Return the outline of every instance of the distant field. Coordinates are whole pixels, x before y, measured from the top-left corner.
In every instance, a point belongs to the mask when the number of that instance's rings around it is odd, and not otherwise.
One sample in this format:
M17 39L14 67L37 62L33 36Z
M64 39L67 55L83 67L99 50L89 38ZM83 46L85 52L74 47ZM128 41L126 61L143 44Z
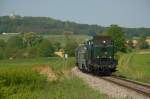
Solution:
M67 40L65 36L63 35L42 35L43 37L48 39L49 40L53 42L59 42L63 48L67 42ZM74 41L75 41L79 44L83 43L88 40L91 39L91 36L85 35L70 35L69 38ZM4 39L6 42L11 36L15 36L13 35L0 35L0 39Z
M0 39L3 39L7 41L9 38L10 37L15 35L1 35L0 33Z
M60 58L53 57L51 58L44 58L26 59L6 60L1 60L0 63L0 99L107 99L109 98L105 95L100 94L99 92L95 91L87 86L87 85L83 83L83 81L76 77L70 74L70 70L74 65L74 58L69 58L67 62L64 62L64 60ZM50 74L53 72L55 73L57 80L47 81L47 75L43 75L36 71L33 70L36 68L43 67L47 66L51 68L52 70Z
M150 53L146 53L140 54L140 52L133 52L135 53L126 54L122 54L122 56L119 61L118 71L117 73L121 74L131 79L137 80L143 82L150 83Z
M50 40L54 41L59 42L63 45L67 42L66 39L67 38L63 35L44 35L44 37ZM85 35L70 35L69 38L79 43L81 43L85 42L85 41L90 39L92 37Z
M63 35L41 35L45 38L48 38L50 40L57 41L63 43L61 42L66 42L66 37ZM77 41L78 42L82 42L91 38L90 36L86 35L70 35L69 37ZM0 39L8 40L9 36L10 37L15 35L0 35Z

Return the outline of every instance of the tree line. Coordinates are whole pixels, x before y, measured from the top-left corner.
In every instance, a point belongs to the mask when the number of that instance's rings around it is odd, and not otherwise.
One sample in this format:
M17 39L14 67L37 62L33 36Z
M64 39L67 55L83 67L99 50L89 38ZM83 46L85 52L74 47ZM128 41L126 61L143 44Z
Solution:
M45 17L25 17L17 16L14 18L13 19L8 16L1 16L0 19L0 33L6 32L7 33L12 33L17 32L22 33L31 32L35 32L45 34L61 34L65 31L70 31L75 34L82 34L91 35L91 36L95 34L100 33L106 32L109 28L110 27L105 27L97 25L79 24L74 22L66 21L62 21L51 18ZM150 36L150 28L126 28L122 27L122 29L125 34L125 36L129 37L138 36L142 33L145 33L146 36Z
M69 36L74 34L71 33L73 32L64 32L65 38L66 39L65 46L62 46L60 42L51 40L47 39L49 38L44 38L42 34L41 36L39 33L32 32L28 32L28 33L19 34L19 35L12 36L6 41L2 39L0 39L0 59L6 59L23 58L42 57L51 57L55 56L54 53L56 51L62 50L70 56L74 56L75 50L78 46L78 43L74 39ZM126 52L131 51L135 48L130 39L128 43L127 41L126 43L127 39L122 28L117 25L111 25L107 31L104 35L107 35L111 36L114 42L115 50L115 52ZM145 33L141 33L139 41L140 43L139 42L138 48L142 49L146 49L150 47L149 46L147 42L144 40L146 40L146 36Z
M131 39L127 38L122 28L117 25L111 25L107 31L106 34L107 35L111 36L114 42L115 52L120 52L118 51L123 52L131 52L133 48L134 49L148 49L150 46L149 47L148 42L146 42L147 37L145 33L141 33L139 36L139 44L136 46L134 46L132 39L131 37Z
M0 39L0 59L8 59L21 58L25 58L42 57L50 57L55 56L54 53L56 51L58 51L62 49L67 53L70 55L68 56L74 56L74 53L75 49L78 45L76 41L71 38L66 38L67 42L66 42L65 46L62 46L59 42L50 40L46 38L45 38L37 33L33 32L28 32L30 33L26 33L17 35L11 37L6 41L2 39Z

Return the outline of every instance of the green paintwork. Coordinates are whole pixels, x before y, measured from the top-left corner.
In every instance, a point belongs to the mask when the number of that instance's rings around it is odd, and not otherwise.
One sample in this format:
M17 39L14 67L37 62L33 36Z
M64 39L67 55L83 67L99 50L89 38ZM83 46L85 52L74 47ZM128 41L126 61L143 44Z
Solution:
M106 50L103 50L103 47L99 46L97 46L93 48L94 52L93 50L93 56L95 59L98 55L100 57L98 58L105 57L111 57L109 56L113 57L113 47L112 46L108 46L104 49ZM108 54L105 54L106 53Z

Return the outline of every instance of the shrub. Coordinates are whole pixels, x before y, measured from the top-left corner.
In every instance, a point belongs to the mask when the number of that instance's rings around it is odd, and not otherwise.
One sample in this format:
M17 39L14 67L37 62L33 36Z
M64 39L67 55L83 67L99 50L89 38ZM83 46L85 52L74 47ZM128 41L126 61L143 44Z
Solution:
M35 90L40 90L44 88L44 86L47 82L46 77L44 77L38 73L33 71L28 67L29 68L23 67L15 67L17 68L11 67L1 67L0 74L0 98L5 99L5 97L13 99L17 99L15 98L20 97L22 99L34 99L29 97L33 97L32 92L33 94Z
M53 44L51 43L47 40L44 40L39 44L38 49L39 56L46 57L53 56L54 54L54 50L55 52Z
M68 41L65 47L65 52L70 56L75 56L75 49L76 49L78 45L77 42L76 42L72 40L68 40Z

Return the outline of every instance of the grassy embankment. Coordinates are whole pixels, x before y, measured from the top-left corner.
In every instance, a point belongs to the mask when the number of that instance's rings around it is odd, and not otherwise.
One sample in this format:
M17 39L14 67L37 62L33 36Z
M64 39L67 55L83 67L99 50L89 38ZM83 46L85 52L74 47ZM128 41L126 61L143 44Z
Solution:
M6 60L1 60L0 63L0 99L99 99L108 98L107 96L99 94L100 93L91 89L78 78L74 76L69 72L70 70L74 65L74 58L70 58L67 63L67 65L64 65L64 61L60 58L38 58L34 59L26 59ZM42 75L38 73L40 72L34 71L34 69L32 69L40 66L49 66L55 74L57 78L57 79L49 81L47 79L46 75Z
M143 82L148 83L150 83L150 53L146 52L146 53L142 51L142 53L138 51L136 52L125 54L121 54L121 59L120 57L118 68L118 72L116 73L118 73L127 77L127 78Z

